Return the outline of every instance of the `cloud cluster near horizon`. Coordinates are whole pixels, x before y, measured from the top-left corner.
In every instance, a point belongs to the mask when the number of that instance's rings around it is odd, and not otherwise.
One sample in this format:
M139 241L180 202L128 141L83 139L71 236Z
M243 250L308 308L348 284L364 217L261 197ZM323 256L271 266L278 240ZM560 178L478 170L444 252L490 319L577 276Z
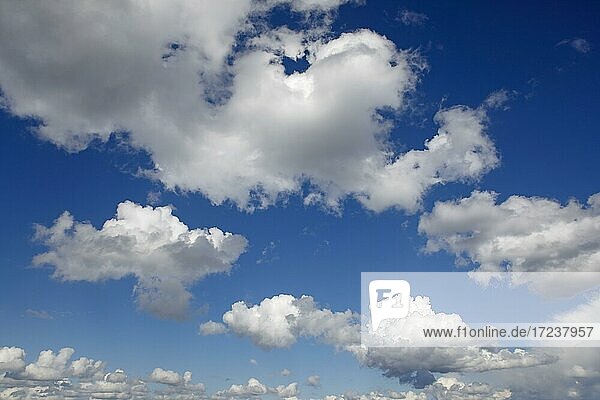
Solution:
M249 380L247 385L233 385L227 389L220 390L212 394L207 394L204 383L192 383L192 371L181 373L157 367L146 377L132 378L121 368L110 372L106 370L106 362L82 357L72 360L75 350L71 348L63 348L56 353L51 350L41 351L36 361L28 363L24 349L16 347L0 347L0 399L20 399L24 400L47 399L53 400L66 399L128 399L177 400L210 399L219 400L255 397L257 395L271 394L282 399L294 398L298 393L297 383L293 382L287 385L281 385L271 388L254 378ZM260 392L255 390L260 387Z
M192 383L192 371L181 373L156 367L146 377L132 378L123 369L117 369L111 372L106 371L106 362L82 357L73 360L74 348L64 348L56 353L51 350L42 351L35 362L27 362L25 351L17 347L0 347L0 399L10 399L31 400L42 399L57 400L66 398L76 400L122 399L181 400L203 399L207 400L260 399L265 397L292 400L297 400L300 393L299 383L295 382L270 387L256 378L250 378L245 384L233 384L226 388L218 390L211 394L207 392L204 383ZM476 395L499 400L509 398L511 393L508 389L498 389L486 384L476 383L464 383L455 378L441 377L424 390L400 392L390 390L386 393L372 392L360 395L323 395L324 400L359 399L370 400L404 399L423 400L433 397L438 400L467 400ZM320 376L314 375L307 378L307 386L320 386Z

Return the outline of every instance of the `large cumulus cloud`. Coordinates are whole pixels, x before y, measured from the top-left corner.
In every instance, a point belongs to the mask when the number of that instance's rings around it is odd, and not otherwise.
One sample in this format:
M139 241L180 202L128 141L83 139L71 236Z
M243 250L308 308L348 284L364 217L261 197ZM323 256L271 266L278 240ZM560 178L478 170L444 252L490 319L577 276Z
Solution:
M0 84L5 105L14 115L36 119L39 136L73 152L83 150L94 140L107 141L113 132L127 132L127 144L147 152L155 164L145 175L161 181L166 187L201 192L216 204L229 200L246 209L268 206L291 194L302 194L307 204L317 203L339 210L341 200L351 195L369 209L377 211L392 207L416 211L426 191L435 184L476 179L499 163L494 146L485 133L486 115L485 108L452 107L439 111L434 118L440 129L421 148L398 153L387 135L393 126L380 110L399 112L405 108L407 94L414 90L424 63L415 53L397 49L393 42L371 30L359 30L332 37L326 24L342 1L260 1L240 0L232 2L184 1L167 4L163 2L3 2L0 6ZM263 18L271 7L286 4L291 12L308 14L306 27L293 31L284 27L271 28ZM285 74L282 57L306 57L310 67L304 71Z

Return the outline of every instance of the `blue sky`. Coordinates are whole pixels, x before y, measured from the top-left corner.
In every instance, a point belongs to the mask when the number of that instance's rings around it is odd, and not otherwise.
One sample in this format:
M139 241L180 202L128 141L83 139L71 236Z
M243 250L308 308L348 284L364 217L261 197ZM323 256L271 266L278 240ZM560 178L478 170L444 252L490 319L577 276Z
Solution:
M303 337L293 347L264 351L245 338L237 335L199 336L198 324L210 320L219 321L237 300L253 305L278 294L311 295L322 307L337 311L360 309L360 273L366 271L450 271L456 269L453 251L423 252L428 237L417 230L421 214L432 210L434 202L465 198L474 190L498 192L498 204L513 195L551 199L563 204L573 198L584 204L598 189L599 122L596 116L600 103L598 3L592 2L521 3L367 1L363 4L342 5L332 17L330 38L365 27L385 37L399 49L415 49L427 64L405 110L392 117L391 142L398 153L421 147L438 129L432 118L438 110L458 104L478 108L491 93L503 90L510 97L501 107L489 110L486 134L494 144L501 163L478 178L429 187L417 212L391 208L380 212L370 210L351 197L343 198L341 213L305 204L296 193L266 208L248 212L229 202L216 206L200 191L168 190L161 181L145 178L138 170L152 166L152 156L128 142L128 136L93 141L82 151L69 153L33 129L45 116L24 116L9 105L0 114L0 172L4 188L0 206L6 212L0 232L1 259L0 278L0 345L25 348L31 362L40 350L73 347L77 355L106 360L110 369L123 368L132 376L146 376L156 367L179 371L189 370L212 391L255 377L272 385L291 382L278 372L287 367L301 386L301 399L332 393L406 388L394 378L381 377L381 370L362 367L351 354ZM164 320L137 308L132 293L135 277L97 282L62 282L51 277L52 267L32 268L32 257L47 250L40 241L34 241L34 224L49 226L66 209L79 221L88 221L97 228L114 216L117 204L126 199L141 205L172 205L174 215L191 228L215 226L244 236L250 244L228 273L209 275L191 286L193 310L185 321ZM280 7L266 19L276 25L295 25L289 9ZM10 76L0 73L0 86L7 97L26 102L5 87ZM320 375L322 384L317 389L304 384L308 375ZM403 10L421 14L415 23L402 23ZM26 310L46 311L52 319L35 318ZM583 38L590 48L575 48L575 38Z

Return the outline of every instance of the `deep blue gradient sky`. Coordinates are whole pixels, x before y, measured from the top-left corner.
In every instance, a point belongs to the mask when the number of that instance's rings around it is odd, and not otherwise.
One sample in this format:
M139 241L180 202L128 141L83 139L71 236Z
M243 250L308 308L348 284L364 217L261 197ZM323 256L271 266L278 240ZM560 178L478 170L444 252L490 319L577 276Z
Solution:
M212 388L227 377L238 383L253 375L274 382L287 382L277 372L288 367L301 379L312 374L321 375L325 392L382 387L389 382L375 371L360 368L350 354L336 352L331 347L303 341L289 350L261 351L245 339L230 336L204 337L197 334L199 322L218 319L238 299L254 303L279 293L310 294L321 304L335 310L360 309L360 271L448 271L455 268L453 256L445 253L423 254L424 238L417 233L418 216L392 210L377 214L366 210L352 200L346 201L341 217L303 204L300 198L292 198L285 204L247 214L230 204L214 207L201 194L166 192L159 183L135 175L139 167L148 165L148 156L121 146L116 138L73 155L38 138L30 129L32 121L17 119L4 110L0 115L0 172L2 187L0 206L5 212L0 235L0 344L23 347L32 355L46 348L74 347L78 354L109 361L109 367L126 369L132 374L146 375L150 366L192 371ZM583 202L599 188L600 123L597 115L600 108L599 2L371 2L358 6L342 6L333 26L337 33L368 27L394 41L399 48L418 49L428 62L429 70L424 73L413 100L416 108L399 117L392 136L398 147L417 148L436 131L431 117L443 105L463 104L476 107L493 91L504 89L515 92L508 109L491 112L488 132L499 152L502 164L475 183L455 183L431 189L422 208L430 211L434 201L465 197L476 188L499 192L501 201L512 194L549 197L566 203L571 197ZM250 246L229 275L211 275L193 287L195 313L184 322L163 321L135 309L131 291L134 280L63 283L51 279L51 269L30 267L32 257L43 250L32 240L34 223L48 225L66 209L78 220L89 220L96 228L114 215L116 204L127 199L146 205L149 191L160 193L159 205L173 204L175 215L192 228L215 226L247 236ZM423 26L405 26L395 19L403 8L428 15ZM562 39L582 37L591 42L592 50L584 54L567 45L556 46ZM37 319L27 315L27 309L48 311L55 319ZM265 262L257 263L262 251L273 242L272 252ZM258 360L258 366L250 365L249 358Z

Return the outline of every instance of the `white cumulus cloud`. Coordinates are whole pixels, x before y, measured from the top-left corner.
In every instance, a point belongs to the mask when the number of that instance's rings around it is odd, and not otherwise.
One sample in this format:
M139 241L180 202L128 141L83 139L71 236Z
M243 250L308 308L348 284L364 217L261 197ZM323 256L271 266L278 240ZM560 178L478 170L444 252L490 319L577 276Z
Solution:
M446 250L456 255L459 264L469 261L477 265L482 271L499 271L507 269L514 271L600 271L600 194L590 195L586 206L573 200L564 205L554 200L537 197L511 196L502 203L497 203L497 193L474 191L470 197L454 201L436 202L431 212L421 216L419 224L419 232L427 236L426 251L431 252Z
M149 376L149 380L156 383L160 383L170 385L178 385L184 382L184 377L191 378L191 374L188 370L183 376L176 372L159 368L155 368Z
M67 374L70 359L74 352L74 349L70 348L63 348L56 354L51 350L41 351L36 362L27 365L22 375L26 379L37 381L45 381L58 380Z
M225 333L228 331L226 326L222 323L212 321L208 321L206 322L201 324L199 328L199 332L200 334L205 336L212 335L216 335Z
M49 265L54 268L53 277L65 281L84 281L95 282L135 275L138 281L135 290L138 306L161 317L180 318L185 317L192 295L188 290L195 282L210 274L229 271L233 264L246 249L247 241L243 236L225 232L215 227L208 229L191 229L172 214L172 207L144 207L129 201L118 204L116 217L105 221L101 229L97 229L89 223L75 221L69 212L65 212L50 227L36 226L36 238L47 247L47 251L34 257L34 265Z
M373 31L363 29L333 37L327 28L332 14L344 1L261 1L239 0L231 2L181 1L171 5L161 1L139 2L65 2L56 0L37 4L25 2L1 2L0 7L0 85L7 108L16 116L36 119L39 136L73 152L83 150L94 140L107 141L113 132L126 132L126 143L149 154L155 166L144 174L163 183L166 188L200 192L217 205L229 200L245 209L269 206L290 195L302 195L309 204L317 203L339 211L343 198L355 197L368 209L378 211L393 207L415 212L429 187L447 182L477 179L498 164L494 145L485 134L486 111L460 106L439 111L434 118L440 129L421 148L398 153L388 135L394 124L382 116L381 110L400 112L406 107L406 96L414 90L425 62L413 52L398 49L392 41ZM279 4L319 19L303 29L271 28L262 20L270 8ZM286 75L282 55L307 57L309 69ZM411 13L410 21L424 17Z
M25 360L25 353L23 349L16 347L2 347L0 350L0 374L7 372L20 372L24 369L26 365Z
M215 397L220 398L222 397L227 398L247 398L264 395L268 393L268 387L257 379L255 378L250 378L246 384L235 384L231 385L228 389L220 391L215 394Z
M299 298L283 294L270 298L266 298L258 305L249 306L244 302L238 302L232 305L232 309L223 315L223 320L229 329L236 334L250 337L254 343L265 349L290 347L300 336L317 337L330 344L339 345L354 343L360 338L358 327L354 322L357 316L349 310L345 312L333 312L327 309L319 309L311 296L303 296Z
M42 351L35 362L26 363L24 349L3 347L0 351L0 399L34 400L39 399L53 400L72 399L76 400L109 399L187 400L206 398L204 385L200 383L192 383L192 374L189 370L182 374L156 367L151 374L148 381L162 385L152 389L142 380L128 377L124 370L118 369L108 373L105 368L106 362L84 357L71 361L74 349L64 348L55 353L52 349ZM274 388L271 392L276 393L278 389Z

